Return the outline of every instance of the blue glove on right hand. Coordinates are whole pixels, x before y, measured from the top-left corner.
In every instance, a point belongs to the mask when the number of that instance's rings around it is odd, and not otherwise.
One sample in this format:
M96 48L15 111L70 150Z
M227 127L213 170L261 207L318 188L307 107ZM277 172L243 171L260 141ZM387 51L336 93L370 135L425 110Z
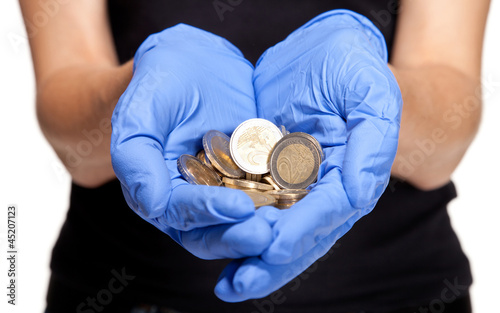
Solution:
M181 24L149 37L139 48L134 59L134 75L130 84L116 106L112 119L113 129L111 147L112 163L128 204L140 216L167 234L193 254L203 259L234 258L259 255L270 244L271 232L269 224L262 218L256 215L252 200L242 191L216 187L190 185L181 178L175 162L181 154L194 154L201 149L202 137L208 130L217 129L227 134L232 132L241 122L256 117L256 108L252 81L253 67L234 46L224 39L196 28Z
M259 61L254 76L254 86L256 91L259 116L284 126L292 132L306 132L316 137L323 147L325 159L320 166L318 181L305 198L288 209L275 213L280 215L273 226L273 240L269 248L260 256L235 261L226 268L216 288L216 294L223 300L233 302L265 296L282 286L298 275L328 251L338 239L348 231L354 223L372 210L388 184L391 168L397 149L402 101L398 83L387 65L387 52L384 39L380 31L366 18L349 10L334 10L321 14L292 33L283 41L266 51Z

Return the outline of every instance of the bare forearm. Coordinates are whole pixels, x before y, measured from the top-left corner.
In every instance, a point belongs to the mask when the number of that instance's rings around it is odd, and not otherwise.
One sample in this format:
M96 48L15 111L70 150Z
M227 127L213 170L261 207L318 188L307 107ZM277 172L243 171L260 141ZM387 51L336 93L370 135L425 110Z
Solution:
M115 105L132 77L132 61L122 66L106 67L94 67L85 65L66 68L55 73L39 84L37 95L37 113L41 128L46 137L72 176L73 180L82 185L90 187L98 186L114 177L109 152L109 148L111 129L110 119Z
M477 131L481 114L481 101L480 80L468 77L460 72L449 67L436 65L417 69L391 68L397 79L402 92L404 101L398 150L395 162L392 168L392 175L403 179L421 189L431 189L436 188L448 182L452 173L459 163L473 139Z

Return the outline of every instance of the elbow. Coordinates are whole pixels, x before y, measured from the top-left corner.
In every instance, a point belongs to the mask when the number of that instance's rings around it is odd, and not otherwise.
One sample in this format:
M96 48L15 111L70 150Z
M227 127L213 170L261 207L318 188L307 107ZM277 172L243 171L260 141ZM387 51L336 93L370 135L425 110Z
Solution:
M106 183L115 178L111 163L111 159L109 151L110 137L107 123L100 124L98 130L82 131L82 127L75 126L78 121L71 118L70 112L64 110L64 103L60 103L57 98L57 94L46 83L45 86L37 89L36 106L36 112L38 123L43 134L71 176L73 182L80 186L87 188L96 188Z
M36 100L35 104L37 121L44 135L47 137L47 133L48 129L50 126L50 124L48 120L48 101L40 88L38 88L36 94Z
M451 175L454 169L446 169L446 171L438 171L440 172L419 168L413 170L415 171L409 172L401 171L401 167L397 171L393 165L393 168L390 175L396 178L413 186L413 187L422 191L430 191L441 187L447 184L451 181ZM396 167L397 166L397 162L395 162Z
M456 147L453 149L449 146L442 150L434 149L433 152L427 155L424 151L418 150L414 150L410 153L401 153L397 155L391 170L391 175L408 183L418 189L424 191L430 191L441 187L450 182L452 174L458 166L466 151L466 146L464 143L460 148Z
M69 140L73 138L75 134L74 130L76 129L75 121L79 121L74 117L78 115L81 120L83 113L77 104L85 95L79 94L78 90L74 85L73 80L66 71L59 71L50 75L37 79L36 102L36 114L39 125L42 131L51 144Z
M451 177L448 175L444 175L441 177L411 177L407 182L417 189L421 190L422 191L429 191L437 189L447 184L451 181Z
M73 182L78 185L90 189L99 187L108 182L116 178L115 174L112 167L110 154L97 157L84 154L82 154L80 150L75 146L65 145L67 146L53 147L57 155L70 175Z
M82 167L75 170L70 170L72 181L76 184L83 187L92 189L93 188L97 188L112 180L116 178L116 177L111 167L105 164L99 168L94 166L89 168Z
M447 166L433 166L434 164L420 164L418 165L403 157L397 157L391 169L391 176L398 178L400 180L405 182L422 191L429 191L441 187L450 181L452 173L456 167L448 163Z
M64 119L57 116L57 112L56 107L57 104L54 98L54 94L48 89L50 88L47 84L43 84L37 88L36 97L36 115L40 128L47 139L51 144L59 139L57 138L64 133L58 129L58 127Z
M440 146L427 141L425 145L417 145L407 152L399 149L391 169L391 175L408 183L419 190L428 191L439 188L450 182L453 173L459 164L466 151L468 144L464 144L457 146L444 145Z

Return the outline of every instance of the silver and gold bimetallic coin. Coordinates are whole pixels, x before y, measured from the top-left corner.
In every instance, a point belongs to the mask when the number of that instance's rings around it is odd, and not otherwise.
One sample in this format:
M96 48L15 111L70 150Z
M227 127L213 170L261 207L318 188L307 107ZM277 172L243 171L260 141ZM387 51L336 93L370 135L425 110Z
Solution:
M202 150L197 153L196 157L205 165L216 172L221 178L225 176L219 171L215 168L213 167L204 150Z
M322 161L324 158L323 150L322 149L321 145L315 137L307 133L301 132L294 132L293 134L296 136L302 137L306 139L311 141L316 147L320 153Z
M281 209L287 209L302 199L308 192L307 187L317 179L319 166L324 157L321 146L313 136L302 132L290 133L282 125L279 129L272 123L264 119L251 119L244 122L237 127L230 138L222 132L214 130L207 132L203 138L203 150L199 151L196 156L182 155L177 162L179 171L190 184L217 186L225 185L225 187L242 190L252 198L256 208L266 205L271 205Z
M272 152L270 159L270 172L273 179L280 188L284 189L304 189L312 183L316 181L320 165L323 159L323 154L320 143L311 135L304 133L297 132L291 133L283 137L276 145Z
M203 137L203 145L206 157L207 157L213 167L217 170L224 176L234 178L240 178L245 177L245 172L241 169L238 166L232 159L229 147L229 142L230 138L222 132L215 130L209 130Z
M224 177L222 180L225 186L230 188L237 189L247 190L264 191L272 190L273 188L271 185L258 182L240 179L235 179Z
M181 155L177 161L177 166L179 171L185 180L191 184L200 185L217 186L221 186L222 182L218 174L212 169L203 164L199 159L195 157L190 155L185 154Z
M230 139L230 150L232 158L239 168L248 173L253 174L264 174L269 172L269 157L275 145L283 136L279 128L269 121L264 119L257 118L245 121L238 126L233 133Z
M275 205L276 201L274 197L270 195L261 192L257 192L249 190L244 190L245 193L251 198L254 203L255 208L258 208L264 206L271 206Z

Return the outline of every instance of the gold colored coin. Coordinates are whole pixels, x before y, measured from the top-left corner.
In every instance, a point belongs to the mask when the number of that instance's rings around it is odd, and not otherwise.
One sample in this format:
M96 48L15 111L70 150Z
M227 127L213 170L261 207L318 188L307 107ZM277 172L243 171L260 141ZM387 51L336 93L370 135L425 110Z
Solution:
M246 180L238 179L233 179L225 177L221 180L223 181L225 185L231 185L249 189L253 189L260 190L264 191L273 189L273 187L267 184Z
M204 162L203 161L204 155L205 155L204 150L200 150L196 155L197 158L201 160L200 161Z
M196 156L202 163L208 167L213 169L213 167L210 162L206 156L206 154L204 150L200 150L197 154Z
M195 157L190 155L185 154L181 155L177 161L177 166L179 171L184 178L186 180L191 184L200 185L217 186L221 186L222 182L220 178L215 171L209 168L202 163L199 159Z
M276 201L274 197L271 196L261 192L257 192L248 190L244 190L245 193L251 198L254 203L255 208L258 208L264 206L271 206L275 205Z
M205 152L206 157L208 158L213 167L225 176L233 178L241 178L245 176L245 172L239 168L233 160L229 148L229 142L230 138L222 132L215 130L210 130L204 135L203 140L203 145Z

